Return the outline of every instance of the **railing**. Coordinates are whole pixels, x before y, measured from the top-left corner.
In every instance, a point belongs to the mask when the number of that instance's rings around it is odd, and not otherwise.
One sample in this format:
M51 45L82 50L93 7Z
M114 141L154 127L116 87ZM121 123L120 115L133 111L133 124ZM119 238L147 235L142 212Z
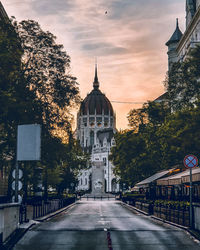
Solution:
M130 205L132 205L141 210L145 212L149 215L153 215L164 220L168 221L181 225L189 227L189 207L187 206L175 206L171 205L157 204L149 203L142 201L135 201L134 204L130 201L125 201Z
M27 205L22 204L20 207L19 216L19 222L20 224L26 222L30 219L35 219L39 218L56 211L71 204L75 202L75 197L70 197L72 198L62 199L50 200L46 202L45 201L41 201L35 202L31 204Z
M19 214L19 223L21 224L25 222L28 222L27 215L27 206L22 204L20 207Z
M189 220L189 207L174 207L169 205L167 206L161 205L157 205L153 207L153 213L155 216L171 222L185 226L189 226L190 225Z
M83 195L85 196L79 196L79 200L102 200L100 201L105 200L117 200L117 196L89 196Z

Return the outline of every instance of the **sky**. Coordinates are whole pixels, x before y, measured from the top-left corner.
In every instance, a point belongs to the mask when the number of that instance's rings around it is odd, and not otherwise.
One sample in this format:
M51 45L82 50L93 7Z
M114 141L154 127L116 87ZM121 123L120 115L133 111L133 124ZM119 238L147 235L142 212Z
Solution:
M176 18L179 18L179 25L183 33L185 28L185 0L0 0L9 16L15 16L18 21L31 19L39 22L43 30L48 31L57 36L57 42L63 44L65 49L71 58L71 73L76 77L79 84L81 97L84 98L92 89L92 85L94 77L95 59L97 56L98 66L98 76L100 84L100 90L112 101L123 102L119 103L111 102L116 113L118 129L126 129L128 124L127 117L128 112L134 108L138 108L143 104L123 103L124 102L132 102L141 103L155 99L165 91L163 84L167 69L167 48L165 44L175 30Z

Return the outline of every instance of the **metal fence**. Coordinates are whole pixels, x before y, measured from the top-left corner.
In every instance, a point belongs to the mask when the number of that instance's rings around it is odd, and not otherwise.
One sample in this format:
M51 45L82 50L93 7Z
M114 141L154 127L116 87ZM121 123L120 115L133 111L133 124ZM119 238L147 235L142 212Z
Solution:
M26 222L30 219L35 219L39 218L56 211L69 205L75 202L75 197L70 197L72 198L60 199L56 199L47 201L43 201L35 202L31 204L22 204L20 207L19 216L19 220L20 224Z
M158 205L153 207L153 214L158 217L168 221L188 227L190 225L189 216L189 207L176 207L170 206Z
M85 195L83 196L79 196L79 200L102 200L100 201L105 200L117 200L118 199L117 196L89 196Z
M189 207L185 206L176 206L170 205L158 204L156 205L151 203L139 202L138 201L133 205L137 208L151 215L151 214L164 220L165 220L181 225L185 226L189 226Z

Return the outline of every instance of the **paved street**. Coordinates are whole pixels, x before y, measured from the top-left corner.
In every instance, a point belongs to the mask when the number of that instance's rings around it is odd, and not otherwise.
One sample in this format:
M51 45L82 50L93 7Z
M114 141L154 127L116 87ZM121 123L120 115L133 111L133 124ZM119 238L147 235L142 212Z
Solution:
M112 250L117 250L121 249L126 250L162 250L174 249L179 250L194 250L200 249L200 245L197 243L185 232L172 226L163 224L143 215L131 212L125 208L117 201L80 201L75 206L51 219L45 222L38 224L28 231L15 247L14 250L66 250L70 249L77 250L101 250L108 249L108 241L112 246Z

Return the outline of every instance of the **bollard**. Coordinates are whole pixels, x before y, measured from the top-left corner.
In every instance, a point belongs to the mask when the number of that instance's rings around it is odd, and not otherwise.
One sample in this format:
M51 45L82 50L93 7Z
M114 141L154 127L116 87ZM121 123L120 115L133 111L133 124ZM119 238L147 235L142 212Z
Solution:
M113 250L112 245L112 241L110 236L110 232L108 230L107 235L108 249L111 250Z

